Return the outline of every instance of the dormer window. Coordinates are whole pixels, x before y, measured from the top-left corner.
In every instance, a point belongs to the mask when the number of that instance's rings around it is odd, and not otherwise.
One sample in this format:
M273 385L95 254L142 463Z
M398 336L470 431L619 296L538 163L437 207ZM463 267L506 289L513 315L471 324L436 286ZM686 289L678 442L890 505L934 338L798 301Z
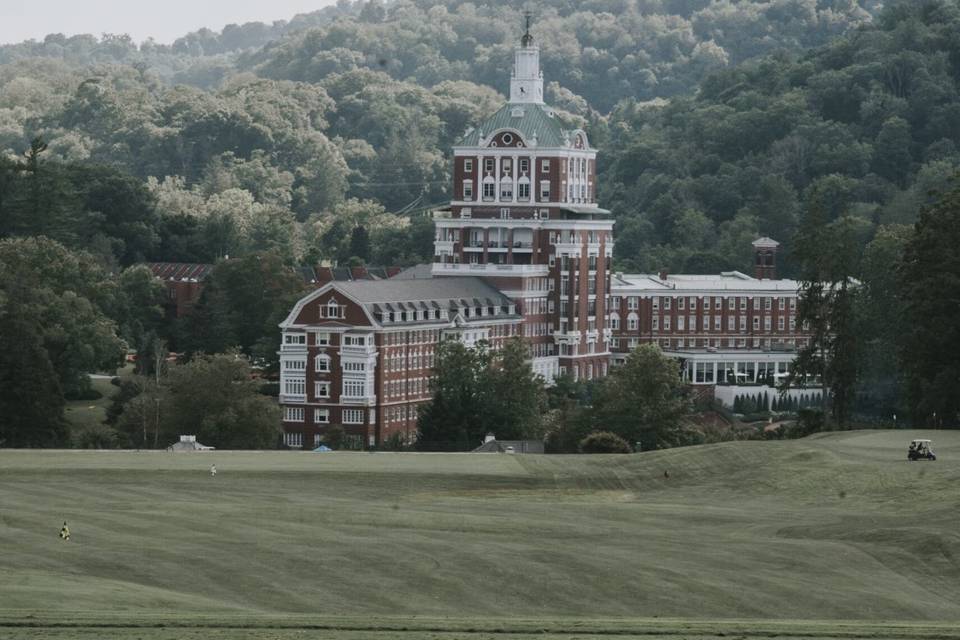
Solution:
M343 307L337 304L336 300L330 300L326 306L326 317L331 318L338 319L343 317L342 313Z

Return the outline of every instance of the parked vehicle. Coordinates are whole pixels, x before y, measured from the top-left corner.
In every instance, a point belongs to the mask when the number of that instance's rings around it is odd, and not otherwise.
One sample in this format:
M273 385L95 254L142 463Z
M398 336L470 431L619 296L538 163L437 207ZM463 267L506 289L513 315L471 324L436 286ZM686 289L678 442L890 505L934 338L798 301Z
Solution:
M909 461L925 460L936 461L936 456L931 447L931 440L927 439L915 439L910 443L908 450L908 459Z

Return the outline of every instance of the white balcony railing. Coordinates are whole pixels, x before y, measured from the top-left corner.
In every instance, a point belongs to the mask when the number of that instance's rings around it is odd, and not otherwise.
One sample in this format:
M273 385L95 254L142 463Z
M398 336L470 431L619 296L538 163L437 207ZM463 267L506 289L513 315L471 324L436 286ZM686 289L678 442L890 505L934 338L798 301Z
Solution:
M546 265L528 265L492 264L446 263L433 263L433 274L456 274L461 273L473 275L483 274L488 275L508 275L512 274L539 275L547 276L550 268Z

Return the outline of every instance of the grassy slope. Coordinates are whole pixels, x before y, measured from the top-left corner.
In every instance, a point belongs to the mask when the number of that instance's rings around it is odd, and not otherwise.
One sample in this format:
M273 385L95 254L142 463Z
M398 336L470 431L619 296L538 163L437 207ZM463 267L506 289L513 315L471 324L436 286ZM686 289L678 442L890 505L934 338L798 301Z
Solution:
M906 463L905 445L917 432L847 432L783 443L744 442L626 456L496 456L377 454L237 453L0 452L0 627L38 616L43 622L177 620L207 624L291 621L334 626L387 627L381 637L402 635L389 620L417 616L426 629L489 628L495 620L515 620L513 631L572 628L573 618L618 620L619 631L651 630L652 617L688 620L662 623L674 630L700 620L699 635L735 631L736 620L765 620L788 636L796 620L895 620L946 638L941 623L960 620L960 433L932 432L940 462ZM77 637L50 628L18 631L25 637ZM69 520L75 539L62 544L55 534L62 520ZM221 473L214 479L206 473L212 461ZM169 637L156 629L137 637ZM822 632L844 635L832 622Z

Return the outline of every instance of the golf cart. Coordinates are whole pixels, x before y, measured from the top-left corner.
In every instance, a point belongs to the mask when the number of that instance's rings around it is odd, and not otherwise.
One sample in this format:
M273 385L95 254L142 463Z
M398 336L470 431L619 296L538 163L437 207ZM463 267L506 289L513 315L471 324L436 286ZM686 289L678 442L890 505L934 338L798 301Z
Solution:
M936 456L931 448L931 440L925 439L916 439L911 442L908 451L908 460L913 461L922 460L936 461Z

